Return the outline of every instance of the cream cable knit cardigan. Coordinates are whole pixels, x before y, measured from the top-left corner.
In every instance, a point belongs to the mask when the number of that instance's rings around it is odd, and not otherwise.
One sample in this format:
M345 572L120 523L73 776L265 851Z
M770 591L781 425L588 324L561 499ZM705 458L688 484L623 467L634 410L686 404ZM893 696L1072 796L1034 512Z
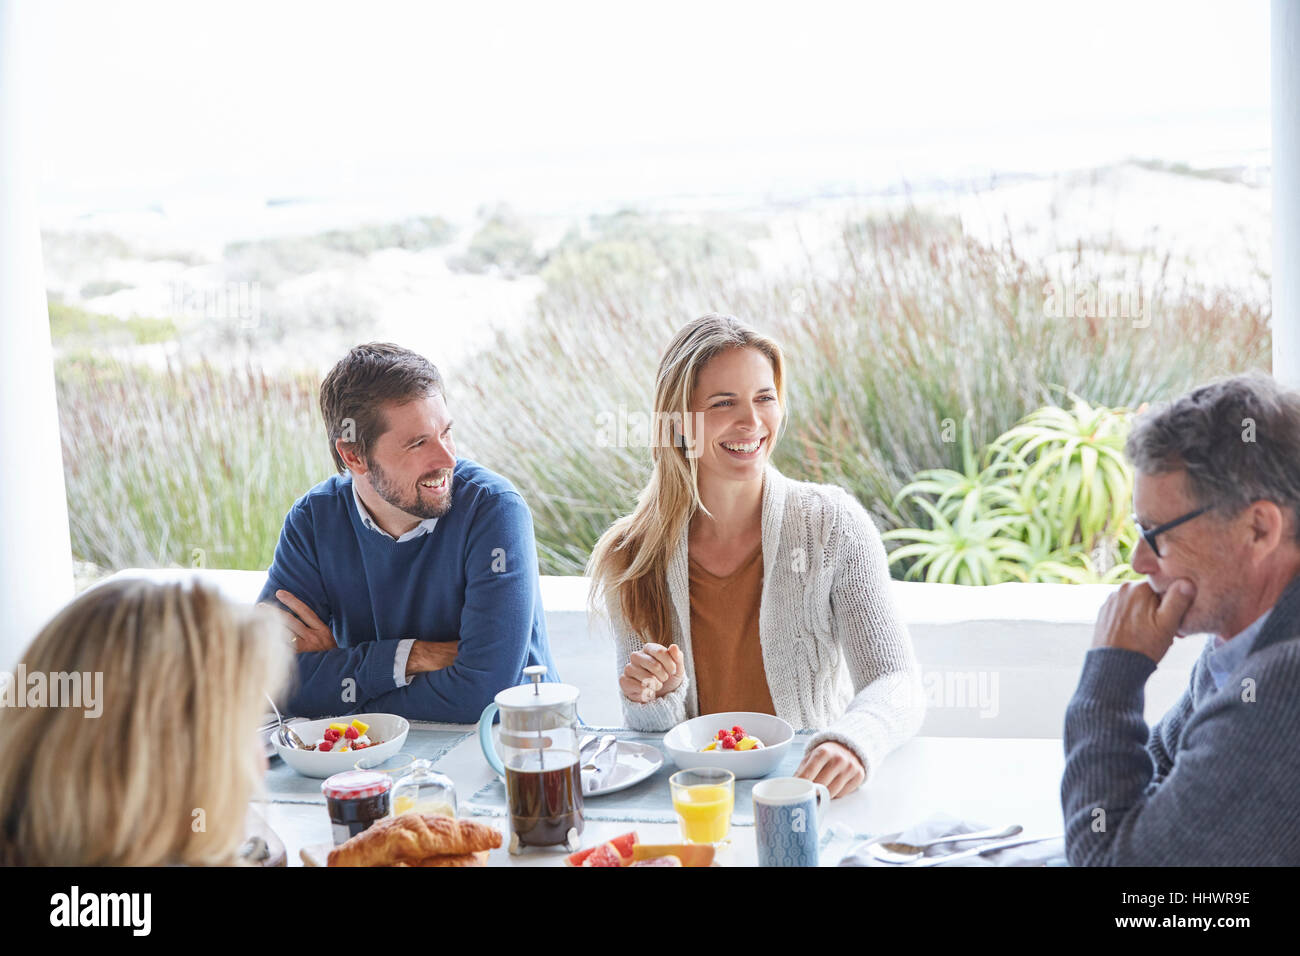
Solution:
M887 753L916 733L925 713L919 666L893 600L884 546L873 521L856 500L839 487L790 480L769 465L765 473L762 504L763 579L759 631L764 665L776 713L797 728L820 729L807 748L832 740L846 746L861 759L869 779ZM632 702L619 692L628 728L662 732L699 714L695 687L689 599L687 534L685 530L668 563L668 581L673 610L673 640L680 645L685 660L686 678L674 692L646 703ZM614 599L607 594L606 605L617 646L618 676L643 642L629 630Z

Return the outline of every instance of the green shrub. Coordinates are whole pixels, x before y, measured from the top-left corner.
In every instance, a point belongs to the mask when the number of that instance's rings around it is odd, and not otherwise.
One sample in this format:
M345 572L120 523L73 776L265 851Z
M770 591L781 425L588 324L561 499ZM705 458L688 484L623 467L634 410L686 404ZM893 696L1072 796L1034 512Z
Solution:
M967 433L963 443L965 471L930 470L902 489L896 502L908 499L929 517L928 527L899 528L884 533L884 540L910 542L892 550L889 563L908 562L906 576L936 583L979 585L1015 581L1097 583L1135 577L1127 563L1117 561L1122 543L1131 552L1135 531L1128 520L1133 481L1132 470L1122 454L1129 421L1127 411L1095 408L1074 396L1070 409L1050 405L1035 411L991 444L983 456L986 466L977 472Z
M124 319L93 312L65 303L53 295L49 300L48 308L52 342L57 346L74 349L148 344L171 341L177 337L178 327L174 319L137 316Z
M541 260L535 249L537 237L534 231L507 206L500 205L485 214L485 220L473 236L464 254L450 258L447 265L454 271L478 274L493 272L509 278L535 273L540 266Z

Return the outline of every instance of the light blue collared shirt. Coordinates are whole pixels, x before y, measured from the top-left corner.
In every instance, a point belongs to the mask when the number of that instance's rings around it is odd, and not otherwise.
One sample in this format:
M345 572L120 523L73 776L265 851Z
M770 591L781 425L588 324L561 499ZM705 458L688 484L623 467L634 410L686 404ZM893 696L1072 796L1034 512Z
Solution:
M1208 635L1207 640L1207 648L1206 663L1217 690L1221 688L1227 679L1249 654L1257 637L1271 612L1271 607L1240 633L1227 641L1216 635Z
M423 519L417 526L395 539L378 525L359 497L354 479L352 483L352 490L354 499L359 515L364 526L398 543L403 543L431 532L436 525L438 518Z
M352 481L352 491L355 504L363 525L397 543L403 543L431 532L439 519L433 518L424 519L414 528L395 539L378 525L362 502L356 488L355 481ZM406 668L415 638L399 640L394 661L394 679L397 687L407 686L410 682L406 675Z

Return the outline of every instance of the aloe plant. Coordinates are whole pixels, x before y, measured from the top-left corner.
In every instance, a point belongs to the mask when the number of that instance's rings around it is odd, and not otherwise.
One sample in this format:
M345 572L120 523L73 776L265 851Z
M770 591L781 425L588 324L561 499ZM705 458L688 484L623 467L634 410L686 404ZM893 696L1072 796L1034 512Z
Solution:
M1077 543L1084 551L1092 551L1103 538L1114 539L1126 519L1132 496L1132 471L1124 457L1123 447L1129 424L1128 410L1093 406L1073 395L1070 409L1050 405L1039 409L994 441L991 450L996 460L1026 467L1022 480L1022 507L1042 511L1045 521L1056 530L1056 547L1066 549Z
M980 585L997 583L1015 578L1015 567L1027 557L1026 544L1003 532L1017 524L1015 516L973 517L964 509L952 523L929 500L917 499L916 503L929 514L933 524L931 529L907 528L887 532L881 536L886 540L908 540L915 542L895 549L889 556L890 564L909 558L918 558L907 570L906 578L913 581L923 575L927 583Z
M1024 464L1014 460L998 460L981 469L973 446L972 415L966 414L962 431L962 472L946 469L928 469L918 472L913 481L904 486L895 497L894 508L899 511L906 500L922 501L925 495L935 496L937 509L947 520L954 521L964 520L969 524L977 515L998 516L1017 507L1020 500L1017 480Z
M981 469L972 446L969 416L963 433L962 470L934 469L923 471L899 492L895 509L905 500L928 516L929 528L902 528L884 534L886 540L907 542L890 553L890 563L912 560L905 577L937 583L984 584L1007 581L1088 583L1108 583L1134 576L1130 565L1119 558L1133 549L1137 532L1124 517L1131 499L1132 474L1121 452L1127 424L1126 411L1095 407L1074 396L1071 409L1048 406L1033 413L989 445Z

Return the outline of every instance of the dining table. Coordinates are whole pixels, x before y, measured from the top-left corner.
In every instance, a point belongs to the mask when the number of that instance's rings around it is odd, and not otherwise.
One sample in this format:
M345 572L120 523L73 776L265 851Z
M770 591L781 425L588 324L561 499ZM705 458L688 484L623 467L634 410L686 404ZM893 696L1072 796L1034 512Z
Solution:
M931 820L961 821L974 827L1022 826L1024 837L1058 838L1064 828L1059 793L1064 757L1060 738L914 737L889 754L860 789L831 800L821 825L820 866L834 866L871 838L903 832ZM476 725L412 722L404 750L434 755L433 768L450 778L456 787L460 816L476 818L502 831L502 847L489 853L488 866L563 866L568 852L563 848L526 848L515 856L507 851L510 833L503 791L481 748ZM263 790L252 806L284 844L289 865L322 865L332 844L331 825L318 780L302 777L272 757ZM666 775L675 769L666 752L660 774L640 787L662 805L643 810L612 795L586 795L582 847L592 846L634 830L640 842L662 844L682 842L677 822L663 807L670 807ZM729 842L718 849L715 860L721 866L757 866L758 854L750 798L738 783ZM663 735L637 734L643 742ZM628 736L633 732L601 727ZM989 857L973 861L987 866Z

